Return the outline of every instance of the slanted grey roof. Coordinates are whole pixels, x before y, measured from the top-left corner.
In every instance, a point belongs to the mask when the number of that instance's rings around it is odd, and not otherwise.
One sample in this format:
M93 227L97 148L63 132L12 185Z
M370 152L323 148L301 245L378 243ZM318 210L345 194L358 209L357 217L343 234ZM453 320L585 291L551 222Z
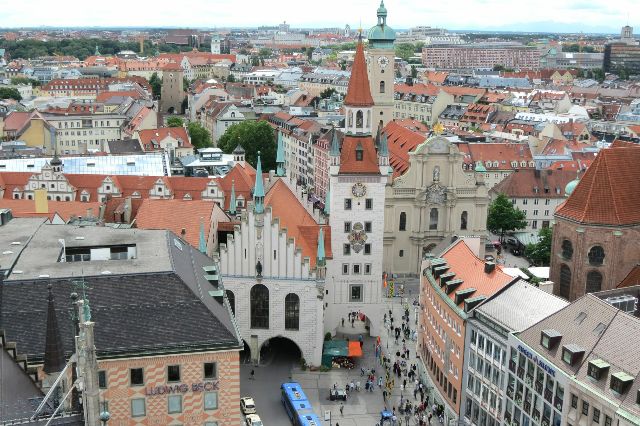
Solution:
M33 412L34 408L28 399L42 397L43 394L31 379L9 354L4 347L0 346L0 396L0 423L10 420L21 419L26 417L30 417Z
M568 305L565 300L545 292L537 287L523 280L519 280L481 305L476 308L476 311L490 318L510 331L521 331L540 321Z

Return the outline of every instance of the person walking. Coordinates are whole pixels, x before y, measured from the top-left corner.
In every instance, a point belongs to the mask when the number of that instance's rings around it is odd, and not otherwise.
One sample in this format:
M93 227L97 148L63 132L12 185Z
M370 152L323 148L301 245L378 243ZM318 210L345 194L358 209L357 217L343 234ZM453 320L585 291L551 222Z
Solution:
M250 380L255 380L255 371L252 369L250 373Z
M341 416L343 416L344 405L342 402L340 405L340 408L339 408Z

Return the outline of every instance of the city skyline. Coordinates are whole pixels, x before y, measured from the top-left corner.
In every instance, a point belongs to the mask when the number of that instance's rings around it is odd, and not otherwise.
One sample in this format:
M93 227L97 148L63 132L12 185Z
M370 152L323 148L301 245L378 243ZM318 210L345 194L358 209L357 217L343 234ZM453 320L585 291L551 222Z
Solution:
M115 0L107 4L96 4L88 11L79 0L70 0L65 8L52 8L43 0L31 0L27 4L14 2L4 5L0 23L0 28L41 27L65 27L72 28L101 27L106 28L139 27L141 23L150 28L182 28L186 27L205 28L247 28L261 26L273 26L285 21L295 28L311 28L344 27L347 23L353 29L370 27L375 24L375 10L379 3L375 0L356 0L347 4L332 0L325 2L325 7L311 14L292 9L287 1L276 0L267 7L257 2L253 16L241 16L232 8L223 8L224 4L218 1L192 0L185 7L168 12L164 10L150 7L149 3L126 3L122 0ZM589 0L543 0L523 10L522 5L502 0L461 0L454 11L448 4L436 3L409 3L390 0L385 4L389 12L389 26L400 29L421 25L458 30L483 30L488 31L618 33L620 27L627 24L632 26L640 20L640 10L633 7L633 0L616 0L606 3ZM338 16L334 11L340 8L342 12ZM145 16L144 22L140 22L140 16ZM462 9L466 13L456 13Z

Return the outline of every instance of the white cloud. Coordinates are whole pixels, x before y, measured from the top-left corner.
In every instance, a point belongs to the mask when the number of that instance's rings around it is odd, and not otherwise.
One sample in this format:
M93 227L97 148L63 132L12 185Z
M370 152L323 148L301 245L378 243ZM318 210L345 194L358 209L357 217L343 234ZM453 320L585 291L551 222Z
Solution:
M295 27L343 27L346 23L357 29L360 23L366 28L375 24L377 0L329 0L308 2L287 0L246 0L242 1L202 0L189 0L178 2L141 0L137 1L121 0L100 1L82 0L53 1L49 0L0 0L0 27L37 26L97 26L198 27L229 27L273 25L285 20ZM606 3L600 0L526 0L517 2L512 0L462 0L439 2L419 0L387 0L386 5L389 12L388 24L396 28L406 28L417 25L427 25L452 29L492 29L525 27L529 31L531 25L542 30L563 28L567 31L579 31L583 28L600 28L615 31L628 22L640 22L640 9L634 3L638 0L611 0Z

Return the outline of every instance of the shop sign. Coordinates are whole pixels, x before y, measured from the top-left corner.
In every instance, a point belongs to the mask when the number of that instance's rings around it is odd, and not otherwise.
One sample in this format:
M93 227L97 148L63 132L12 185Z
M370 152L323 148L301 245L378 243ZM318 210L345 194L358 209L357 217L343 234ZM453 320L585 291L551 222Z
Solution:
M214 381L200 382L190 384L159 385L161 386L146 387L145 392L145 396L151 396L169 394L176 394L192 392L213 391L217 391L219 388L219 384L217 380Z

